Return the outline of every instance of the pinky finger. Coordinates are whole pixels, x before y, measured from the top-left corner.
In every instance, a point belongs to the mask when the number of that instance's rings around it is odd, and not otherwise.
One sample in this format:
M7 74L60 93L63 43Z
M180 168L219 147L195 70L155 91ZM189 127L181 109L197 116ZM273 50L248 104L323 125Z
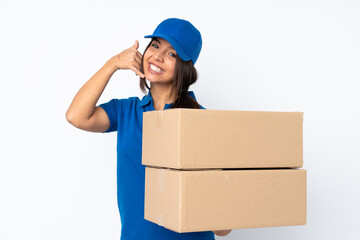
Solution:
M145 78L145 74L144 74L137 69L138 68L133 67L129 68L134 71L136 75L140 76L141 78Z

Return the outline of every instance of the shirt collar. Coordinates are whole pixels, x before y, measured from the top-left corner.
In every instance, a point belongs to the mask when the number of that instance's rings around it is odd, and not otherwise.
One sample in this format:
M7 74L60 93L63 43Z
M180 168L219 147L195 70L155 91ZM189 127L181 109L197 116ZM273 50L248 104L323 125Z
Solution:
M142 107L148 105L149 103L153 101L152 97L150 93L150 91L148 91L148 94L144 96L140 102L140 106ZM196 99L195 95L193 91L188 91L189 96L193 98L195 101Z
M147 95L144 96L140 102L140 105L141 107L147 105L152 101L152 96L151 98L150 90Z

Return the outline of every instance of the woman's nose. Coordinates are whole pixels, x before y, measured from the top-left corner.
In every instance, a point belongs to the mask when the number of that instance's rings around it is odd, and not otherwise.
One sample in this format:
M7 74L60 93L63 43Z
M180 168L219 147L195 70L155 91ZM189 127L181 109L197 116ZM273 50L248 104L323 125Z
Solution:
M161 51L157 51L159 52L154 53L154 58L159 61L163 61L164 57L164 55Z

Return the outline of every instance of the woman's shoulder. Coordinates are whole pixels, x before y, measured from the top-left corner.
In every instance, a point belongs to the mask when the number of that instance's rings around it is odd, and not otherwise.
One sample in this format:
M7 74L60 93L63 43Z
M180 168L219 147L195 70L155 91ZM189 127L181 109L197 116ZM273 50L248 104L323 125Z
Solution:
M141 102L140 101L139 97L135 96L131 97L125 98L114 98L109 101L99 105L102 106L106 105L115 107L119 108L125 108L137 105Z
M140 98L136 96L131 96L133 97L130 97L122 99L120 100L131 102L136 102L134 103L139 102L140 102Z
M109 100L111 101L115 101L121 103L125 103L138 102L140 101L139 97L135 96L131 96L133 97L123 98L116 98Z

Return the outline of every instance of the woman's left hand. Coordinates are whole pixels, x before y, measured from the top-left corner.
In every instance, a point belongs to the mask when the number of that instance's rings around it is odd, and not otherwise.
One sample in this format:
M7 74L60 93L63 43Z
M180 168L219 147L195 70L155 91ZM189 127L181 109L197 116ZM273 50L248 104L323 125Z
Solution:
M232 230L231 229L229 230L221 230L213 231L215 235L216 234L218 236L225 236L229 234Z

